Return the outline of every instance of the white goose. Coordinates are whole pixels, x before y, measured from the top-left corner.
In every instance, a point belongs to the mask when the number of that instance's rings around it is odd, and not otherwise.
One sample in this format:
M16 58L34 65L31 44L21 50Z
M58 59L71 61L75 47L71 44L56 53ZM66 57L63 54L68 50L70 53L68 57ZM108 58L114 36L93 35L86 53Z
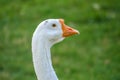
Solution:
M32 40L32 50L33 62L36 75L38 80L58 80L58 79L52 66L51 56L50 49L52 46L54 44L61 41L66 37L76 34L80 33L76 30L72 28L71 28L64 24L64 20L62 19L49 19L47 20L46 20L40 23L36 29L33 35Z

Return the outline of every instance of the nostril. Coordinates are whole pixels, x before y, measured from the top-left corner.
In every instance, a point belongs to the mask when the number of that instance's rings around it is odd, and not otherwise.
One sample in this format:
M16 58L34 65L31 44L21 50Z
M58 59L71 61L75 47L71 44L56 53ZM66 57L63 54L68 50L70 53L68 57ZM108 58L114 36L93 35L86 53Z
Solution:
M69 30L72 30L70 27Z

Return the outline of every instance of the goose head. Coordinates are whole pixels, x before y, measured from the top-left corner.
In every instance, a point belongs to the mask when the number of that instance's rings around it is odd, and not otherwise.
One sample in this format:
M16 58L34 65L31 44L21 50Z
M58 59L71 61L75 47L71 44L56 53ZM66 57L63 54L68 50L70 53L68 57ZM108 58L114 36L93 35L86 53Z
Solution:
M78 33L80 32L70 27L65 24L63 19L48 19L44 21L39 24L37 30L36 29L37 35L40 35L37 37L42 36L43 39L47 40L51 43L53 44L57 43L61 41L66 37L76 34L80 34Z
M34 33L32 39L32 45L33 61L35 70L38 80L58 80L57 76L56 75L52 66L51 56L50 49L52 45L61 41L66 37L76 34L80 33L76 30L70 27L65 24L63 19L48 19L44 21L39 24Z

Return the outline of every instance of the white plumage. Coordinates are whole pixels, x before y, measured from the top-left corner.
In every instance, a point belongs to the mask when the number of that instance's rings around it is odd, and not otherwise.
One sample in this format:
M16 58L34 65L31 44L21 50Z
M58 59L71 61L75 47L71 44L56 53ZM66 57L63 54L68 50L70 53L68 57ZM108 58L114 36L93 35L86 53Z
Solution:
M38 80L58 80L58 79L54 70L52 66L51 56L50 49L52 46L53 45L58 42L62 41L64 38L72 35L80 33L78 31L72 28L71 28L64 24L64 20L62 19L49 19L47 20L46 20L40 23L36 29L33 35L32 40L32 50L33 62L36 75Z

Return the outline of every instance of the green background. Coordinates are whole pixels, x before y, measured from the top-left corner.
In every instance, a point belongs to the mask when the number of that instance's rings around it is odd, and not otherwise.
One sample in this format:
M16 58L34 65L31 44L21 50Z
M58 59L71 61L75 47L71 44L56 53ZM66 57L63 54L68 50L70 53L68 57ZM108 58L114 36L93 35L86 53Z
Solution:
M66 24L79 30L81 34L77 35L67 38L62 42L54 46L51 51L52 53L52 57L53 65L58 76L59 80L120 80L120 15L120 0L0 0L0 80L37 80L34 70L32 60L31 45L31 41L32 35L35 29L40 22L46 19L51 18L62 18L64 19Z

